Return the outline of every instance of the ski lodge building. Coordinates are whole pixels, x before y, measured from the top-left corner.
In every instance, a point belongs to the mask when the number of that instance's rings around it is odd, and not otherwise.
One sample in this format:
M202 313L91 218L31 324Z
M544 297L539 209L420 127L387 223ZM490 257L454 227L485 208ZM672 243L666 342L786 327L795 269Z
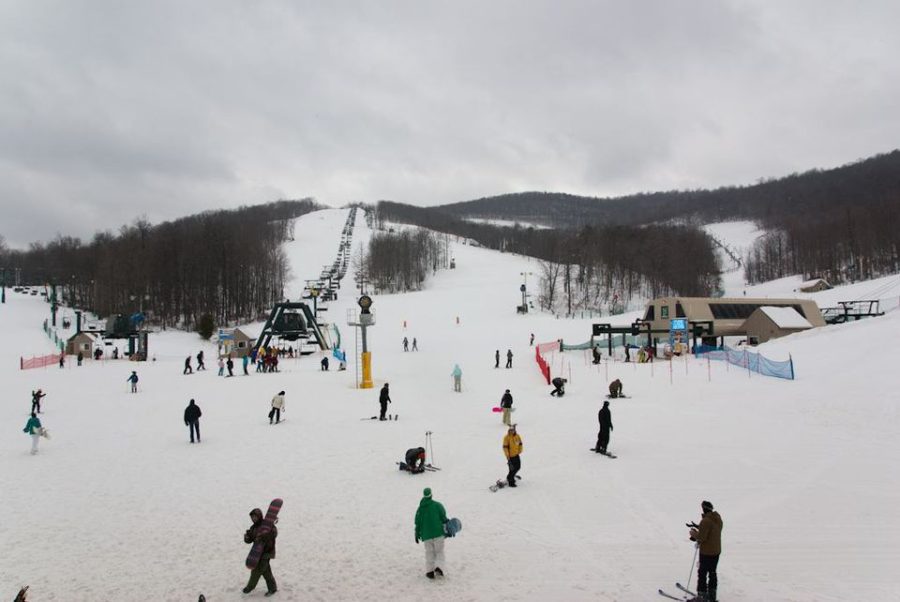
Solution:
M699 325L704 327L704 343L715 344L715 338L727 336L751 336L749 329L755 330L753 336L759 337L760 342L809 328L826 326L821 312L815 301L807 299L735 298L685 297L663 297L647 302L642 322L650 324L652 331L663 331L670 328L671 320L677 318L686 318L690 326ZM783 308L792 311L796 318L782 311L755 313L761 308Z

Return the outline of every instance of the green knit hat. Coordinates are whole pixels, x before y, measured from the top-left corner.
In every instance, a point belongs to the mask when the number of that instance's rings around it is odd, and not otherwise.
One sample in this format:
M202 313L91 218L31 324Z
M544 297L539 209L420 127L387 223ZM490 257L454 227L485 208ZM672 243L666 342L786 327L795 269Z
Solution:
M430 499L432 496L432 492L431 488L425 488L423 491L423 496Z

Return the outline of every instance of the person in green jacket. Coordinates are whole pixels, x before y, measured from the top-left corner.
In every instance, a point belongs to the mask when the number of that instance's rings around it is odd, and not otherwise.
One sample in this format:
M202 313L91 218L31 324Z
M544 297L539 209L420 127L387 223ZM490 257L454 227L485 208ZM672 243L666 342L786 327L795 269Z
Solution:
M451 374L453 378L453 386L455 392L461 392L461 382L462 372L458 364L456 364Z
M32 443L31 454L33 455L37 453L38 449L38 445L41 434L42 425L35 412L32 412L30 417L23 431L24 432L32 437Z
M431 488L425 488L415 516L415 540L417 544L422 540L425 546L426 564L426 578L433 579L437 576L443 576L444 572L441 568L444 564L444 543L445 539L444 526L448 519L444 508L442 504L432 499L432 492Z

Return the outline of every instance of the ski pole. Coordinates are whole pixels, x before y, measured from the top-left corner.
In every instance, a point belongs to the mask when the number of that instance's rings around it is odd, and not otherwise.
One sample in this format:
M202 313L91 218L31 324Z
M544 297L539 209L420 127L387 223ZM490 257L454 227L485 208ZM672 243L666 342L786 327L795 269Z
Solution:
M699 544L695 544L695 553L693 557L692 563L689 575L686 582L687 587L690 588L691 578L694 572L694 566L696 561L697 555L699 548ZM698 588L699 586L699 577L698 579Z

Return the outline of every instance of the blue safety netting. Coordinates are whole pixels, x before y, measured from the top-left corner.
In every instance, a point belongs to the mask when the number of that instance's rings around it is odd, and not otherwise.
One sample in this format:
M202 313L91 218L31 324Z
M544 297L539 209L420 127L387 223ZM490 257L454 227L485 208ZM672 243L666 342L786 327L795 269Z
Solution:
M742 350L731 349L727 346L717 349L706 351L702 346L697 348L697 356L702 355L714 360L723 360L746 369L751 372L763 375L793 380L795 378L792 358L785 361L777 361L766 358L759 353Z

